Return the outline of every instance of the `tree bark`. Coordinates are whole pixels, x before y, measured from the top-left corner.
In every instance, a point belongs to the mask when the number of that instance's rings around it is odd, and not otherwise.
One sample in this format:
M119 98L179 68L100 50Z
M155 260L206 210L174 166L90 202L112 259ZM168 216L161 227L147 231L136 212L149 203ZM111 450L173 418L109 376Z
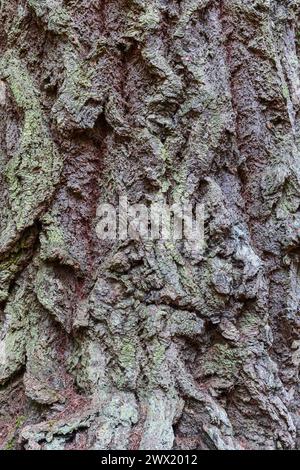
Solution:
M299 129L300 91L299 58L300 0L0 0L0 448L5 449L291 449L299 447L299 374L300 355L299 316L300 178ZM117 204L119 196L127 194L130 203L150 203L163 196L171 203L187 198L192 204L201 203L205 208L205 249L200 257L188 252L181 243L100 240L96 233L98 205L102 203Z

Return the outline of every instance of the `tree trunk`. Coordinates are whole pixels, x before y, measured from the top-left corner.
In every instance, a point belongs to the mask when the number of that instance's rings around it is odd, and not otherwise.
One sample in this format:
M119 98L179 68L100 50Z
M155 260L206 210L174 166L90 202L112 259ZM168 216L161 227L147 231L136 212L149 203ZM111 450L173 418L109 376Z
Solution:
M299 142L300 131L299 0L1 0L0 5L0 387L0 448L7 449L292 449L298 447L300 339L299 330L300 165ZM193 204L202 203L205 210L205 247L201 255L189 252L181 242L99 239L97 209L102 202L117 205L120 195L126 195L130 203L152 203L161 197L172 203L187 199Z

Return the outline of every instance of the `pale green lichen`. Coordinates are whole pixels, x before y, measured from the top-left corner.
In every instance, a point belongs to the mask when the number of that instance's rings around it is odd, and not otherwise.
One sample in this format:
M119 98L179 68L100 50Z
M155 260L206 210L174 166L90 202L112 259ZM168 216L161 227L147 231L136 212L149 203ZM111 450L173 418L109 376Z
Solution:
M66 388L65 375L59 375L62 371L59 357L55 348L55 344L58 338L57 332L53 331L49 337L48 330L52 322L47 316L44 309L40 306L35 296L30 299L30 309L28 313L28 329L27 334L23 334L26 344L26 371L24 377L25 392L27 396L39 403L46 404L51 404L57 402L64 402L65 398L64 394ZM56 375L59 379L52 381Z
M0 301L4 301L7 298L11 281L13 280L15 276L20 270L25 263L30 259L32 252L32 248L34 244L36 236L36 229L34 228L25 233L22 239L18 241L11 252L0 260Z
M33 8L37 16L43 19L46 23L49 30L60 34L67 33L71 22L71 18L66 8L62 4L61 0L28 0L28 4Z
M60 128L93 128L95 121L102 110L101 97L98 92L96 93L92 90L93 79L96 73L96 69L90 66L89 62L80 59L79 55L68 44L63 51L63 58L66 76L58 98L53 107L53 112L56 117L57 123ZM98 106L88 106L88 100L92 100L99 102Z
M125 340L125 341L122 347L119 357L119 361L120 365L126 369L130 368L131 367L135 364L135 348L133 344L128 340Z
M155 5L138 2L129 2L129 8L127 14L127 26L126 37L130 37L134 38L139 41L143 40L149 32L153 31L159 26L160 22L160 13L158 9ZM137 16L137 9L140 12Z
M45 214L41 220L43 225L43 229L40 235L40 256L42 260L47 261L59 261L64 264L76 267L78 263L75 261L69 253L63 230L60 226L59 221L54 213L50 212Z
M5 319L3 329L4 327L5 336L0 345L1 352L0 375L0 384L4 383L24 365L26 357L26 349L28 321L27 316L30 299L26 295L24 288L20 288L12 299L8 303L5 309Z
M21 415L16 418L15 425L14 429L12 433L12 437L8 440L4 448L4 450L16 450L17 440L16 436L18 431L22 427L26 420L26 416L22 415Z
M205 358L203 366L203 370L206 375L227 376L234 376L238 373L239 367L239 350L232 348L226 344L217 344L213 346L213 347Z
M113 349L116 360L116 367L112 374L113 380L116 385L121 389L125 386L131 383L131 384L135 382L139 367L136 361L136 353L137 355L136 347L132 339L128 337L124 339L116 339L113 343Z
M157 28L160 23L161 17L158 9L153 6L155 5L148 4L145 11L139 18L139 23L142 29L151 30Z
M13 43L14 40L21 34L22 30L22 24L26 17L26 10L22 5L18 5L18 9L17 7L16 13L12 19L12 21L8 28L5 26L6 31L9 42Z
M46 125L40 105L37 92L33 82L15 50L9 50L2 58L0 62L0 76L7 81L16 104L24 114L24 122L19 144L19 150L8 163L5 169L5 175L8 187L10 210L6 217L8 224L1 237L5 243L16 236L15 231L20 232L33 223L41 212L52 195L55 187L59 180L62 167L62 161L52 140Z
M290 94L289 89L286 83L283 83L282 86L282 92L283 96L286 100L290 99Z

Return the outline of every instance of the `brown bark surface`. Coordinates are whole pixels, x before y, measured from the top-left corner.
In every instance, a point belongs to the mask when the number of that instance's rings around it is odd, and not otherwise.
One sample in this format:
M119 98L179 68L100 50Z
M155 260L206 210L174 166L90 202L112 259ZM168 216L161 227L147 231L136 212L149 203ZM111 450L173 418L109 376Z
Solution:
M300 174L299 133L300 86L298 41L300 36L300 0L1 0L0 13L0 449L293 449L299 447L299 379L300 349L299 320ZM163 196L171 203L187 198L191 203L205 204L205 249L201 256L189 253L182 244L129 240L122 242L102 241L97 235L97 207L102 203L118 204L119 196L127 194L131 204L152 202Z

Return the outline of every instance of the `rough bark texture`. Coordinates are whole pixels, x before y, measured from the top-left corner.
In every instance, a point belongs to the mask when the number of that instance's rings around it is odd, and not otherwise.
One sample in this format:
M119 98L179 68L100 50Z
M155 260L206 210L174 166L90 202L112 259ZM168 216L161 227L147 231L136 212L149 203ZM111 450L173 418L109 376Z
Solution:
M0 448L7 449L293 449L298 447L300 337L299 332L300 176L299 133L300 86L298 38L300 33L299 0L0 0ZM122 243L102 242L96 237L97 207L100 202L117 203L120 194L128 194L131 203L154 201L158 195L165 195L171 203L185 197L206 204L205 230L207 245L203 256L193 256L180 245L131 241Z

